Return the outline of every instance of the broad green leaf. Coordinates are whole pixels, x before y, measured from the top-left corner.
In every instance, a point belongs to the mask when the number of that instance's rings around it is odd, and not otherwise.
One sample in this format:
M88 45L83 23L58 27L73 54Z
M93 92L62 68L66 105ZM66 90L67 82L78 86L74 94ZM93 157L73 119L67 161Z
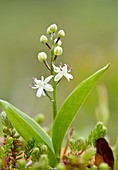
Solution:
M59 157L59 154L61 147L62 142L65 135L67 131L67 130L75 116L78 111L88 95L90 91L96 82L99 78L105 71L109 66L111 64L109 64L107 65L86 79L78 85L75 89L67 98L63 104L55 119L52 129L52 139L55 151L57 157Z
M114 170L118 170L118 137L115 145L115 151L114 156L115 160L114 165Z
M50 163L53 167L56 163L56 159L53 147L51 138L48 135L33 119L9 103L3 100L0 100L0 105L6 113L9 119L20 135L27 141L31 139L34 139L37 144L40 143L44 143L48 146L49 150L49 155Z

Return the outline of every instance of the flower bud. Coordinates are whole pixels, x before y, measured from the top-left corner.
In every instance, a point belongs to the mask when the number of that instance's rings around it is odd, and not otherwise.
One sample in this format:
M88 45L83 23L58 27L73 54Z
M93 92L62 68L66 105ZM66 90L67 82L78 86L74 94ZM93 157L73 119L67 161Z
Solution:
M43 162L44 159L44 161L48 161L48 157L47 154L41 154L40 158Z
M32 161L38 161L40 156L40 151L38 147L34 147L36 148L33 148L31 155L32 157Z
M57 30L57 25L56 24L52 24L50 27L50 31L53 33L55 33Z
M45 52L42 52L38 53L38 60L41 62L45 61L47 58L47 54Z
M63 50L60 46L56 46L58 47L55 47L54 52L55 55L61 55L63 51Z
M56 43L57 40L56 38L54 41L54 44L55 42L58 46L62 46L62 41L60 40Z
M62 38L65 37L65 32L62 30L61 29L58 33L58 37Z
M47 153L48 149L46 144L45 146L44 143L40 148L42 153Z
M48 27L47 30L47 34L49 34L49 36L52 32L50 29L50 27Z
M95 148L91 146L92 147L87 148L83 153L82 155L83 161L84 163L88 162L91 158L92 160L92 158L95 154L96 152L96 148Z
M26 165L26 161L22 159L23 160L19 159L21 160L18 160L19 169L25 169Z
M38 114L34 117L34 120L39 124L43 122L45 117L44 114L40 113Z
M75 147L75 139L71 138L69 142L69 146L71 150L72 149Z
M56 168L56 170L66 170L66 168L64 164L60 163L59 163Z
M47 43L48 40L46 36L44 35L43 34L40 38L40 42L43 44Z
M10 145L13 143L13 138L12 137L8 137L6 142L9 146Z
M98 169L96 165L93 165L91 168L91 170L98 170Z
M104 162L105 163L101 163L99 167L99 170L109 170L109 168L108 164Z

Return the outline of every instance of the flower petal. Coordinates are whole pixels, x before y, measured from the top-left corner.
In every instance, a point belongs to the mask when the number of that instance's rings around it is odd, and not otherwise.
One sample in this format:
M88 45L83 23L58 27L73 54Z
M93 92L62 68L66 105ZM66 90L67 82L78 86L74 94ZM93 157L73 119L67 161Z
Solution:
M55 76L54 81L59 81L63 76L63 74L61 73L59 73Z
M33 90L34 89L40 88L36 85L35 86L31 86Z
M66 80L71 81L69 80L74 78L73 77L71 74L67 73L63 75L68 79Z
M41 80L37 80L39 79L34 78L34 85L37 87L41 87L43 83L43 81Z
M42 94L43 96L43 87L40 87L37 91L36 95L37 97L41 97Z
M60 72L60 68L56 66L53 64L54 72L59 73Z
M68 72L67 68L67 64L65 64L62 69L63 69L63 72L67 73Z
M46 84L52 79L53 75L48 76L44 81L44 84Z
M45 90L48 91L53 91L53 87L49 84L46 84L44 87Z

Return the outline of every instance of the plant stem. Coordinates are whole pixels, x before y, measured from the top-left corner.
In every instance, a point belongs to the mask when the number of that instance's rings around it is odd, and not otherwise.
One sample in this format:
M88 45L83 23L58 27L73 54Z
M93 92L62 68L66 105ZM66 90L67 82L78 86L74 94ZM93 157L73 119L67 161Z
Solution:
M53 112L53 121L55 119L57 112L57 107L56 94L56 84L54 80L54 77L52 80L52 85L54 90L53 93L53 100L52 104Z
M56 82L54 80L54 76L52 79L53 93L53 100L52 104L53 114L53 121L55 119L57 112L57 106L56 93ZM54 39L54 35L52 38L53 46L52 44L51 55L51 75L55 76L54 75L54 69L52 65L52 64L54 61L54 56L55 58L54 51L54 46L55 48Z

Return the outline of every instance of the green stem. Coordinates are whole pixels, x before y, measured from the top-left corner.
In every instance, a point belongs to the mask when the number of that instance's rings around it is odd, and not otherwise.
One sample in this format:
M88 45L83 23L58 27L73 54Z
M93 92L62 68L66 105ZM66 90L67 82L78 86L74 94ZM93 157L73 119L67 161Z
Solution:
M53 100L52 104L53 112L53 121L55 119L57 112L57 107L56 94L56 84L54 80L54 77L52 80L53 90L54 88L53 95Z
M52 104L53 114L53 120L54 120L57 114L57 106L56 93L56 82L54 80L54 76L52 79L53 93L53 100ZM54 56L55 58L54 51L54 46L55 48L54 39L54 35L53 38L52 43L53 41L53 43L51 51L51 75L55 76L54 75L54 69L52 65L52 64L54 61Z

